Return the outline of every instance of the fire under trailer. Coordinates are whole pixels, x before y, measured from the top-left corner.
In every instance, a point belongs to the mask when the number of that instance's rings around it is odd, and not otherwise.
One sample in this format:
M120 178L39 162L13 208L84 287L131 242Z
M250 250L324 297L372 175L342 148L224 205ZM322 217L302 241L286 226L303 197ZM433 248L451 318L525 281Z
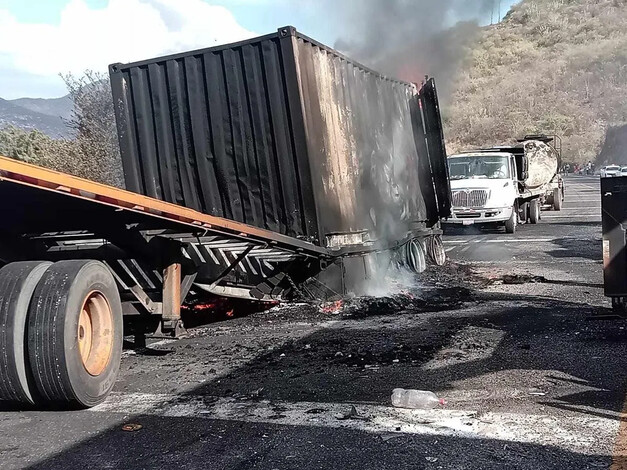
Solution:
M384 77L288 27L253 40L129 64L113 64L110 70L126 190L116 188L6 158L0 157L0 265L0 400L26 404L89 407L102 402L114 386L120 363L124 335L135 334L138 343L145 333L175 336L182 334L181 307L193 301L224 296L263 301L307 296L323 299L356 291L394 262L420 273L429 261L441 265L445 259L439 221L450 214L450 189L437 95L433 79L418 86Z

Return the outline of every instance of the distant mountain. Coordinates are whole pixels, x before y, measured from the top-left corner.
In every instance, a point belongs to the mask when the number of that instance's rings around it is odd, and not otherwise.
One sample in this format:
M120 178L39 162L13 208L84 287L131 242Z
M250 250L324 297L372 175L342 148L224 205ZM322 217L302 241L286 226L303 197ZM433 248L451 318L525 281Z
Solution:
M5 100L0 97L0 128L10 125L20 128L38 130L54 138L63 138L72 136L72 130L68 127L64 121L70 118L72 109L72 102L68 95L63 97L53 99L31 98L23 98L12 100Z
M8 100L12 103L35 112L65 119L69 119L73 108L73 104L69 94L60 98L45 99L41 98L18 98L20 99Z

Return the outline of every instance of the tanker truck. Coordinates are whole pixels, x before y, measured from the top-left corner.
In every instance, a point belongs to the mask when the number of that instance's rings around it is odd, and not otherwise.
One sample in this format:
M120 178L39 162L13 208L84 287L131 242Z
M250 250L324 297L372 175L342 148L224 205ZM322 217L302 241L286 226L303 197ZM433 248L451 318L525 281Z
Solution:
M452 155L448 157L448 161L452 195L452 213L444 224L477 225L504 225L506 233L514 233L521 222L535 224L540 220L542 208L548 205L557 210L561 210L564 194L563 181L558 172L561 146L550 145L552 142L559 141L559 137L549 137L542 135L528 135L518 141L517 145L496 147Z

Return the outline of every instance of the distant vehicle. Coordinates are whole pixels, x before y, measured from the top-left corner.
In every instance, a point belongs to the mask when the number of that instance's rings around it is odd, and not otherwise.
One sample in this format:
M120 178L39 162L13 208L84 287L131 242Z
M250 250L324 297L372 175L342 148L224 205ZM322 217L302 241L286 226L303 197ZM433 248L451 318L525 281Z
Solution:
M601 169L600 176L603 177L608 177L621 176L621 167L617 165L609 165Z
M507 233L514 233L519 222L539 223L541 206L550 205L556 210L561 210L564 194L563 180L558 172L560 155L557 149L549 144L558 136L550 137L533 135L521 139L518 145L485 149L449 156L448 161L451 184L453 209L450 217L442 222L448 224L473 225L503 224Z
M620 175L623 176L627 176L627 166L622 166L624 167L621 167L620 171Z

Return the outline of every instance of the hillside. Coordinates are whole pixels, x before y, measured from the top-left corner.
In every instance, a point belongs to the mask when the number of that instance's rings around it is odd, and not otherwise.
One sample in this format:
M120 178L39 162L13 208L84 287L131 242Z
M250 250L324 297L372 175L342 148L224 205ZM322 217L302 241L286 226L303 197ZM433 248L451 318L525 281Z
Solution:
M444 105L448 149L453 152L464 148L508 142L527 133L544 132L563 135L564 161L579 162L596 159L604 142L607 129L627 123L627 28L627 0L524 0L511 10L500 24L484 28L479 40L470 48L450 99ZM622 158L627 163L627 153L604 157L608 159Z
M71 109L71 100L67 97L55 99L37 99L25 98L14 100L5 100L0 98L0 128L4 128L8 126L14 126L18 128L30 130L36 129L51 137L56 138L67 137L71 135L70 129L63 120L70 117Z
M22 98L10 100L10 102L19 106L35 112L61 118L67 120L71 118L73 104L69 95L62 96L64 97L47 99L41 98Z

